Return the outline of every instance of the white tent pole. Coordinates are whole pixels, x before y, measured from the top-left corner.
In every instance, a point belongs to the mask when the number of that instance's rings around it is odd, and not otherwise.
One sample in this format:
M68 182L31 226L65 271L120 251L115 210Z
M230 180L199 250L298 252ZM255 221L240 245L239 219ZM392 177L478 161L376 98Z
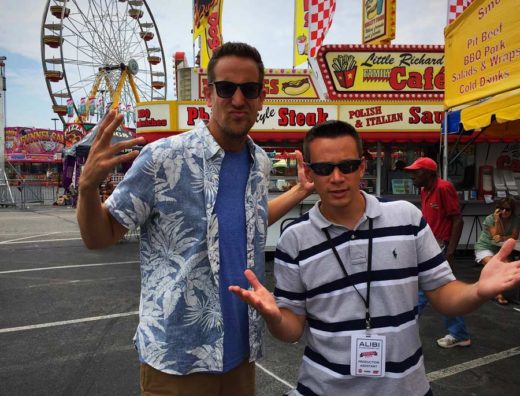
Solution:
M448 181L448 127L448 118L449 112L445 112L445 118L443 128L443 137L444 141L443 154L443 178Z

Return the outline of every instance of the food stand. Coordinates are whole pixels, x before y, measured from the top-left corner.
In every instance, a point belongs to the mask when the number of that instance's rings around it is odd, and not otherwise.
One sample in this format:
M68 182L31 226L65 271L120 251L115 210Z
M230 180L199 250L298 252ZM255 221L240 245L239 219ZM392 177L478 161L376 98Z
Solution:
M316 56L308 59L310 69L266 69L264 82L267 98L249 135L265 149L275 164L270 194L278 194L294 182L295 176L294 162L289 153L300 147L307 130L317 123L331 119L338 119L351 123L359 131L364 142L364 156L367 160L367 170L361 186L367 192L393 199L399 198L419 202L417 191L399 165L411 163L418 155L440 159L440 131L444 116L444 101L445 83L462 80L469 72L454 77L445 72L445 57L449 52L458 56L464 52L460 49L447 50L437 45L393 45L374 42L369 45L322 45ZM184 53L177 53L175 57L177 101L141 102L137 108L136 133L148 141L189 130L200 120L209 118L210 109L205 104L203 91L207 83L207 71L202 67L188 67ZM476 199L479 182L476 169L482 158L482 149L478 142L488 142L498 137L476 133L446 136L446 145L451 143L454 150L458 150L458 144L471 144L455 155L447 174L460 192L465 211L470 211L482 202ZM490 15L500 1L487 1L483 11ZM485 36L488 41L501 33L501 28L496 27ZM395 13L395 2L387 2L389 7L386 13L390 17ZM488 143L484 143L487 159L495 154ZM477 235L477 226L468 224L466 233ZM391 22L387 22L389 36L387 41L391 40ZM453 30L462 23L456 22L449 27ZM304 204L312 204L316 197L312 197ZM493 51L500 50L500 44Z
M361 185L365 191L381 196L389 195L419 201L408 175L394 167L399 161L409 163L419 156L438 152L440 126L443 118L444 78L444 46L398 45L324 45L320 49L312 69L266 69L264 83L267 95L262 111L258 115L250 135L272 158L274 164L286 159L286 167L274 167L270 193L276 195L290 186L296 180L295 163L290 153L300 148L305 134L313 125L331 119L339 119L354 125L360 133L365 145L364 155L367 160L367 171ZM148 142L192 129L199 120L209 118L210 109L206 106L203 89L207 83L207 69L187 67L184 56L177 53L177 100L142 102L137 105L136 133ZM317 196L311 196L292 216L296 215L315 202Z
M465 222L473 225L474 235L464 235L461 240L474 240L480 231L482 218L492 211L494 199L506 196L520 197L520 121L520 38L518 34L520 27L520 19L518 15L519 0L502 1L498 0L476 0L445 30L446 76L445 104L449 115L457 115L460 119L460 130L469 131L476 131L470 147L475 151L476 185L479 199L464 212ZM472 204L463 200L464 204Z
M10 168L6 168L6 172L11 180L23 178L27 184L46 186L48 185L57 186L59 180L61 160L61 152L64 145L64 136L63 131L28 127L5 127L5 157L7 162L11 164Z
M264 84L267 94L266 101L251 131L251 137L269 152L273 152L273 160L278 155L299 148L306 131L315 124L329 119L339 119L350 123L358 129L366 145L365 156L371 158L364 184L366 191L380 195L403 191L399 189L392 191L389 175L398 159L411 162L417 156L437 150L440 126L443 116L444 64L444 51L442 46L415 46L324 45L319 50L313 72L305 69L266 69ZM203 89L207 82L206 69L185 67L181 62L177 69L178 101L141 102L137 108L136 133L149 141L191 129L201 119L207 119L210 111L204 101Z

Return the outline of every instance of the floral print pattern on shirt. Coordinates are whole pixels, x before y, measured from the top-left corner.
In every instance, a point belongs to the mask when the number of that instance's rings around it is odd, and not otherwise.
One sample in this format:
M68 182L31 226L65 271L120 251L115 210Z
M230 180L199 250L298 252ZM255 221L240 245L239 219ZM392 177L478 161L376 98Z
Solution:
M145 146L124 179L105 203L116 220L129 229L140 227L141 290L138 326L134 340L141 361L161 371L174 374L186 374L194 372L221 372L223 365L223 322L219 296L219 249L218 220L214 212L220 169L224 153L202 121L194 130L172 137L161 139ZM264 249L267 225L267 199L270 162L264 151L248 139L252 162L245 195L247 250L247 265L264 281ZM260 358L264 325L258 313L249 306L250 361Z

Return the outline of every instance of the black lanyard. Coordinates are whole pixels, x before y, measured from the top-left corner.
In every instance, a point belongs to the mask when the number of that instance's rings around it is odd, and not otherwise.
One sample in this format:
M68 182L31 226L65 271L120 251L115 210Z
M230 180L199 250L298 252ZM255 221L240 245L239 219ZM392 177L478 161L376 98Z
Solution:
M373 219L368 217L369 223L369 232L368 253L367 274L368 278L367 281L367 290L366 299L364 298L354 284L353 284L351 279L347 272L343 262L340 257L336 248L332 241L329 233L327 229L325 228L322 229L325 234L333 252L346 278L362 300L363 300L366 310L366 314L365 321L367 330L371 328L371 321L369 309L370 303L370 292L371 278L372 256L372 237Z

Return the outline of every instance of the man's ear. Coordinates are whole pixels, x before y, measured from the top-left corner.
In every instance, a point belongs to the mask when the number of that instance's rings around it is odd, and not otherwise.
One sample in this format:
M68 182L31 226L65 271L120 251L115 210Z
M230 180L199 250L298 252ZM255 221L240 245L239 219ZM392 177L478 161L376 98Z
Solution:
M212 107L213 97L213 90L210 85L206 84L203 90L204 90L204 93L208 107Z
M362 177L363 177L366 170L366 160L363 156L362 159L359 170L361 178Z

